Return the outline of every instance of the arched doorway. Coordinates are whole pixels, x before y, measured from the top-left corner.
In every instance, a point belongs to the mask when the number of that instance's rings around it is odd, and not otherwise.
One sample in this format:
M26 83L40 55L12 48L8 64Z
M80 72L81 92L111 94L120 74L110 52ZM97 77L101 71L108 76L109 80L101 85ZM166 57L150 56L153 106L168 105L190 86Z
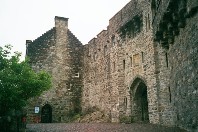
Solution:
M139 78L136 78L132 84L131 87L131 97L132 109L131 113L132 111L132 120L136 122L149 122L148 106L147 91L147 87L143 80Z
M51 123L52 121L52 109L50 105L48 104L47 104L43 106L41 112L41 122L44 123Z

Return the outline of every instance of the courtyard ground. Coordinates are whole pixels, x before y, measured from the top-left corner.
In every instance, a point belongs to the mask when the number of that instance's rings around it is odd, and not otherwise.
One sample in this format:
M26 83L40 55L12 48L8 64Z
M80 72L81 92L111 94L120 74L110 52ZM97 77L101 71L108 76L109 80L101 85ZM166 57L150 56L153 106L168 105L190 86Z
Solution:
M158 125L138 123L127 124L111 123L41 123L37 124L27 124L27 132L187 132L178 128L172 127L167 127Z

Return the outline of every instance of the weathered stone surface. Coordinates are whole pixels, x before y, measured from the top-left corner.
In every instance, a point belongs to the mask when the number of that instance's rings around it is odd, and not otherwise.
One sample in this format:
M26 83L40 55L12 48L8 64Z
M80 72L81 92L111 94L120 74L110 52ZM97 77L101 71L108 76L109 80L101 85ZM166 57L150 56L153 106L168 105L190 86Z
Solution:
M183 127L192 131L198 131L198 115L197 106L198 106L197 99L198 101L197 90L198 84L196 83L198 78L197 70L198 66L198 48L198 23L197 25L198 17L198 3L193 0L182 0L176 1L170 0L169 2L165 1L158 4L159 7L153 8L154 11L156 11L153 21L154 35L157 31L163 33L167 32L169 36L158 37L158 41L162 50L158 50L158 54L164 54L164 62L169 64L164 64L168 68L162 67L159 63L157 67L161 67L159 71L159 79L161 79L160 92L159 94L161 102L160 101L161 108L164 107L164 110L160 112L161 117L163 124L167 124L170 120L174 124L178 126ZM166 39L170 40L170 37L173 41L168 41L165 43L161 42ZM171 107L165 107L163 106L169 103ZM174 27L166 26L170 24ZM160 25L164 25L164 26L160 28ZM166 117L167 121L163 121ZM169 96L165 96L169 94Z
M81 98L82 78L82 55L83 55L81 42L75 37L67 27L68 19L60 17L55 17L55 26L52 30L48 31L53 33L49 34L48 32L31 43L27 47L27 54L30 58L30 62L33 69L37 71L40 70L45 70L50 72L52 76L53 87L48 91L44 92L44 94L39 97L37 97L31 101L31 106L29 106L30 109L28 114L33 118L37 117L42 119L42 107L46 104L50 104L52 108L52 117L53 122L63 122L68 121L67 115L69 111L75 111L77 112L81 110L80 102ZM33 114L35 105L36 106L40 107L40 113L37 114ZM43 44L46 48L42 48Z
M100 111L96 111L89 114L85 114L87 115L83 116L75 121L75 122L82 123L106 123L110 122L109 117L104 113Z
M130 116L132 122L151 122L149 123L185 127L183 128L191 130L197 130L198 123L197 112L198 74L198 55L198 43L197 6L192 6L192 2L180 0L177 1L169 0L158 1L132 0L109 20L109 25L106 30L101 31L96 37L89 41L87 45L82 45L79 41L69 30L67 24L69 19L60 17L55 17L55 27L33 42L27 41L27 54L30 58L33 69L37 71L43 69L48 71L52 74L53 80L53 88L45 93L37 99L33 99L30 108L31 111L37 105L41 107L46 103L52 105L52 112L53 122L64 122L68 120L67 114L72 111L86 113L89 109L94 107L105 113L111 122L119 122L120 119L125 119Z

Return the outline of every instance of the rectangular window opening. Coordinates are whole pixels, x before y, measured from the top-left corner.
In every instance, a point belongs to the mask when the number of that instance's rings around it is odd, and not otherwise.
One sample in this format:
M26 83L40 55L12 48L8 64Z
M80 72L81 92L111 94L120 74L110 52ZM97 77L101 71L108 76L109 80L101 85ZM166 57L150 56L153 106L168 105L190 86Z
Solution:
M74 77L77 78L79 78L79 73L75 73Z
M150 30L150 15L148 13L148 30Z
M115 62L113 62L113 71L115 71Z
M115 37L115 36L114 34L111 38L112 46L115 46L115 40L116 42Z
M172 102L171 93L170 87L168 87L169 93L169 98L170 104Z
M123 69L125 69L125 60L123 60Z
M124 103L127 108L127 97L124 98Z
M94 57L94 61L96 61L97 57L97 52L94 52L94 56L92 57Z
M146 33L148 29L146 28L148 27L147 24L148 26L147 21L147 17L145 17L145 22L146 26L145 24L146 29Z
M144 63L144 52L141 52L142 58L142 63Z
M166 52L165 56L166 60L166 67L169 67L168 58L168 54Z
M104 54L106 57L107 53L107 45L105 45L104 48Z
M130 57L130 65L132 68L132 57Z

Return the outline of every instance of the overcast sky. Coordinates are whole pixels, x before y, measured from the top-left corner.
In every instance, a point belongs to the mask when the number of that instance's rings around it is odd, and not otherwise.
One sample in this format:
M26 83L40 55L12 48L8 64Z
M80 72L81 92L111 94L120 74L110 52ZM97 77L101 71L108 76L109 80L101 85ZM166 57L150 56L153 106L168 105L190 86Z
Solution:
M101 31L107 27L109 23L109 19L114 15L131 0L0 0L0 46L7 44L13 45L13 50L22 52L24 57L25 51L25 40L34 40L53 27L54 27L54 17L59 16L69 18L69 28L78 39L84 44L86 44Z

